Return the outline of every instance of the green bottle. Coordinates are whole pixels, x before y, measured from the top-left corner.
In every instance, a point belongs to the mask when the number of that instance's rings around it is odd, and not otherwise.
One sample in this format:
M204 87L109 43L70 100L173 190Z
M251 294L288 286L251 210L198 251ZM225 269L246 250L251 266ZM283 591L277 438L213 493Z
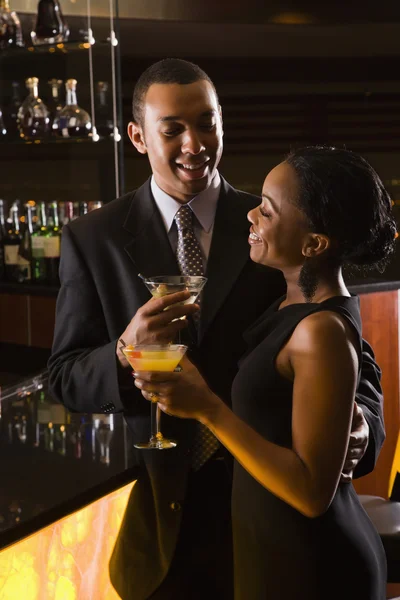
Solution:
M52 284L59 285L59 274L58 274L60 258L61 238L61 226L59 222L58 203L55 201L50 203L46 233L44 239L44 255L46 266L47 281Z
M39 206L41 226L35 230L32 225L31 243L32 247L32 260L31 264L32 274L32 280L36 282L46 282L46 267L44 253L44 242L46 233L46 206L44 202L41 202Z

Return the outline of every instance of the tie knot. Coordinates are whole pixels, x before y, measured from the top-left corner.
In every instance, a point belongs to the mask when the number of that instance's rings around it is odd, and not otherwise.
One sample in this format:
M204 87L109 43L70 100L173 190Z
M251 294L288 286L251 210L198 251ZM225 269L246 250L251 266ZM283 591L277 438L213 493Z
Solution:
M175 220L178 230L178 231L182 231L186 229L191 229L193 225L192 226L193 220L193 212L188 205L182 205L175 215Z

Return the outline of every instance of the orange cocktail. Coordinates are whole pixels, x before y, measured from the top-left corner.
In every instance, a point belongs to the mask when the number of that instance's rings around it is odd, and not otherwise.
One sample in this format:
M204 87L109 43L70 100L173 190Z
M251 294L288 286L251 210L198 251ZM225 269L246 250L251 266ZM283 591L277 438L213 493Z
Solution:
M133 346L129 345L123 348L123 352L131 366L136 371L173 371L178 365L186 349L184 345L174 345L170 344L166 349L159 349L159 345L152 348L149 346L144 347L140 346Z
M126 345L121 349L132 368L136 371L167 371L172 372L178 365L187 350L187 346L180 344L173 344L143 345ZM176 447L177 443L176 441L164 438L160 428L160 422L161 414L158 405L158 395L154 393L149 394L151 401L151 435L149 441L135 444L135 447L141 449L151 449L162 450Z

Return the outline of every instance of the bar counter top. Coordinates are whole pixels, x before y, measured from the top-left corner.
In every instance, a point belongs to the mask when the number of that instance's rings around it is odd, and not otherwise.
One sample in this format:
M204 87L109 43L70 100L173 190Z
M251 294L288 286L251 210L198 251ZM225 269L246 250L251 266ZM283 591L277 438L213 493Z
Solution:
M0 451L0 476L1 480L0 509L0 550L105 496L136 479L138 467L129 431L121 414L108 415L71 413L63 406L51 398L47 388L47 372L43 371L33 378L23 379L14 385L1 388Z
M347 285L350 292L358 295L378 292L382 292L396 290L400 289L400 272L398 280L381 280L377 278L366 278L355 280Z

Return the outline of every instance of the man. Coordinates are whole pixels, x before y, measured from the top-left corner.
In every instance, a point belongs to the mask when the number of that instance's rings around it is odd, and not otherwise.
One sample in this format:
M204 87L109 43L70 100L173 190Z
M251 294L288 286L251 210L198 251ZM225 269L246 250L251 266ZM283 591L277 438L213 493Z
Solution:
M52 355L49 361L50 385L55 396L69 408L83 412L122 412L137 441L146 440L149 430L149 406L133 385L130 369L120 350L120 337L127 344L173 340L179 331L190 346L190 355L217 394L229 403L230 386L237 369L237 361L245 350L241 333L285 290L280 272L258 266L249 259L247 212L259 203L259 198L232 188L216 171L222 154L222 117L215 88L208 76L193 63L168 58L153 65L143 73L136 85L133 100L133 119L127 130L137 151L148 156L154 175L139 189L64 227L60 272L61 282ZM143 600L195 599L207 597L232 598L232 551L230 535L230 459L218 448L200 468L194 466L196 453L193 442L198 433L195 423L163 415L163 433L178 440L177 449L158 452L141 451L142 469L128 504L110 565L112 582L123 599ZM200 318L171 321L181 315L193 316L197 307L177 306L161 311L184 296L151 299L138 275L179 275L180 257L176 255L181 240L177 212L187 204L194 214L194 235L200 245L204 270L208 280L201 297ZM372 350L365 345L363 376L356 399L361 407L353 424L353 441L347 457L347 478L362 456L356 476L372 471L384 437L379 367L374 363Z

